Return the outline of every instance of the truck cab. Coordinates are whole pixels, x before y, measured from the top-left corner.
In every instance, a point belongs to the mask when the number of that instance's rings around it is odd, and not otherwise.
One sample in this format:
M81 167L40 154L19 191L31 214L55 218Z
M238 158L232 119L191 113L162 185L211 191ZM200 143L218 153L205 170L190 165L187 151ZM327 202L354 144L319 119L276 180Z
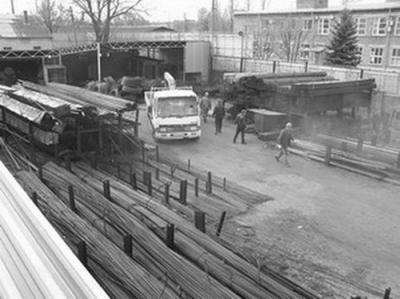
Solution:
M175 88L177 89L161 88L157 88L145 93L145 98L148 116L153 130L153 137L157 140L192 139L198 139L201 135L199 101L197 96L190 87Z

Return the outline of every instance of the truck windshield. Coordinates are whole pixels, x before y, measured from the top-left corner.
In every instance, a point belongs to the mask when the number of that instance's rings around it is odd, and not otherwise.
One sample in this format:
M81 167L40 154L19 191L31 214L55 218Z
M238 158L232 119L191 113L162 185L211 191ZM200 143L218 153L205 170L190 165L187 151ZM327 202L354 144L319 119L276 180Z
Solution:
M166 98L158 98L157 113L158 117L174 117L193 116L198 115L198 110L197 99L194 97L170 97Z

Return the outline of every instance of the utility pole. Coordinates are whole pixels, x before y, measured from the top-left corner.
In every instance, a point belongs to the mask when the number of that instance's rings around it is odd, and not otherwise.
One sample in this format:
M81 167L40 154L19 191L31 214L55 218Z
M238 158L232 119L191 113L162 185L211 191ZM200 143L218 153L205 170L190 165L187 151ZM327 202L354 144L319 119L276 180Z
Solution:
M100 42L97 42L97 65L98 81L100 84L101 80L101 46Z
M15 14L15 9L14 4L14 0L10 0L11 2L11 11L14 16Z
M216 1L218 0L212 0L211 15L211 19L210 30L212 35L214 34L216 27L216 11L217 5Z

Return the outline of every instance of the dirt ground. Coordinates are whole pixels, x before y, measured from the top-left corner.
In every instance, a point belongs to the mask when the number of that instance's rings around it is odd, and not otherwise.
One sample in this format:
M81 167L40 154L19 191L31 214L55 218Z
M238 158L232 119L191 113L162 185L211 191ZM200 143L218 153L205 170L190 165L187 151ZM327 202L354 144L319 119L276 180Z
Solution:
M220 236L233 244L246 256L294 280L325 298L349 298L356 295L365 296L369 298L382 298L385 288L392 287L392 298L400 298L400 196L400 188L395 186L294 156L290 156L291 169L274 160L275 150L268 147L254 135L246 134L247 145L232 142L234 127L230 121L225 121L222 134L214 135L214 119L209 119L208 123L202 126L203 136L197 141L179 141L159 143L160 151L165 155L174 155L183 161L191 160L192 165L205 170L210 170L217 175L273 197L275 199L255 206L245 213L228 219ZM143 110L140 137L150 143L154 143L151 137L150 126Z

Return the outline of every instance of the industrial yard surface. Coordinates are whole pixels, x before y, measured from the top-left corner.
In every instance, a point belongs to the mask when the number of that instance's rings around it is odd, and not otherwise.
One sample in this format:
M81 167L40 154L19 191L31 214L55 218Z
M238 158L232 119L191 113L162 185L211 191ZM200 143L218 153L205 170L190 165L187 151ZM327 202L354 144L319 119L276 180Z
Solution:
M158 143L162 155L174 157L183 162L190 160L192 165L198 169L209 170L215 174L270 196L274 199L255 206L244 213L227 219L220 236L231 243L247 258L275 270L326 298L346 298L357 295L372 298L382 298L385 288L391 287L393 291L393 298L398 298L400 267L399 263L400 241L398 219L400 208L398 204L400 187L327 166L296 156L290 155L291 169L274 160L275 150L268 147L253 134L246 134L246 145L232 143L234 127L231 121L225 121L221 135L215 135L214 120L210 118L208 123L202 126L202 137L197 141L174 141ZM154 143L151 137L151 128L144 111L142 115L140 135L147 143Z

